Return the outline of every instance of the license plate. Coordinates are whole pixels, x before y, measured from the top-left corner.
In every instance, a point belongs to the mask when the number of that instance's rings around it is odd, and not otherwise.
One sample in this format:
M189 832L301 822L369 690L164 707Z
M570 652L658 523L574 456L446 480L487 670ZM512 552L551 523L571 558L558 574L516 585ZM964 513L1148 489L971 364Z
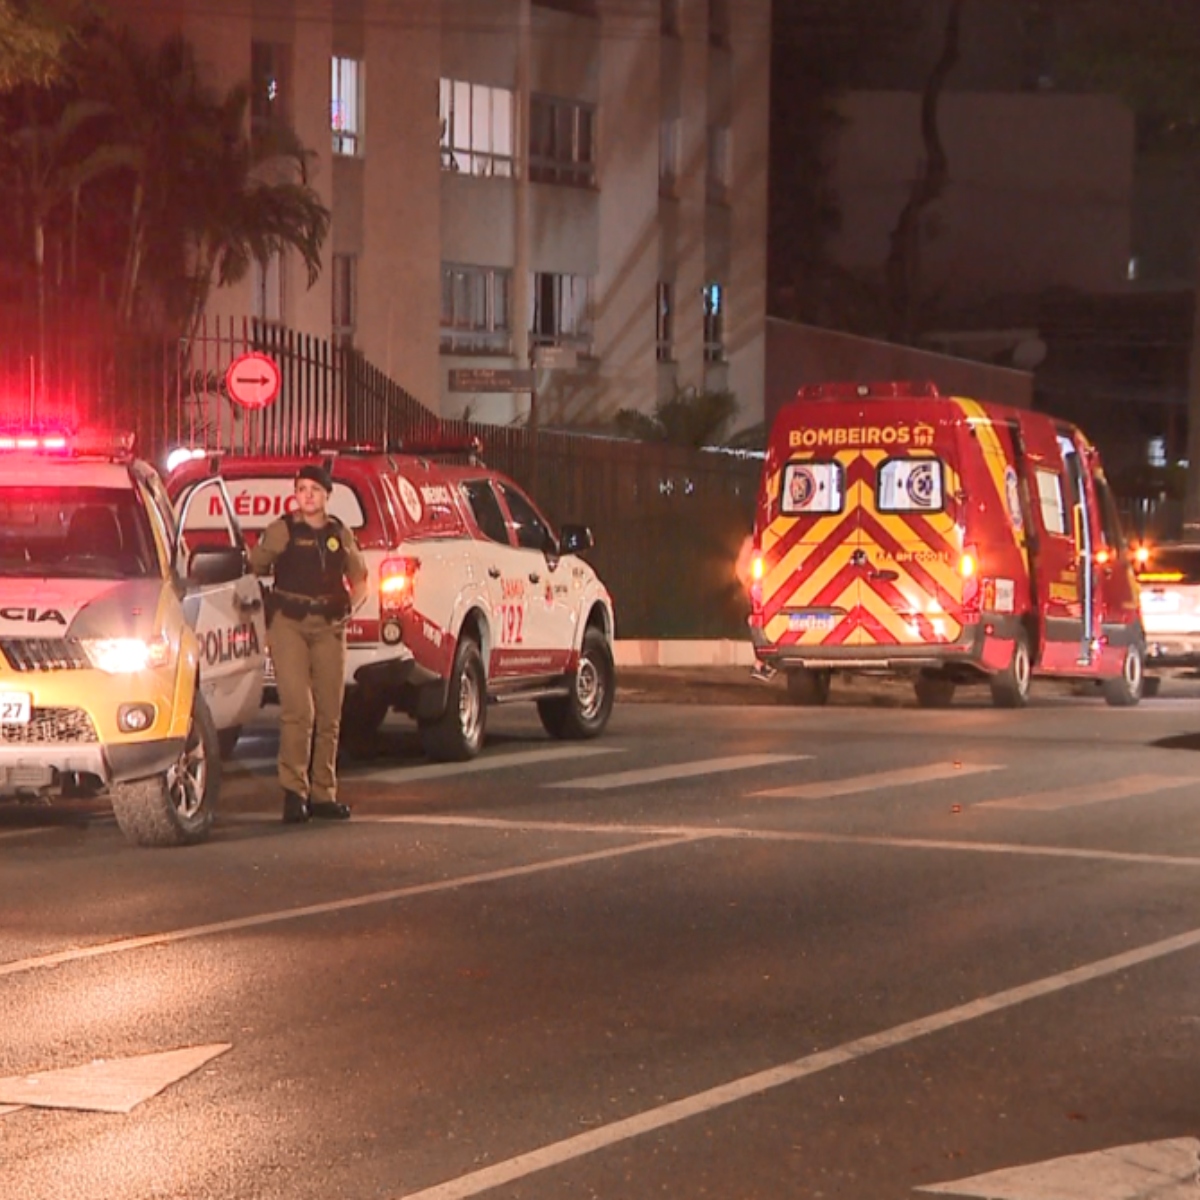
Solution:
M1142 604L1147 611L1160 612L1173 612L1179 609L1179 599L1176 594L1156 591L1142 593Z
M794 613L788 615L789 629L794 630L828 630L833 628L835 620L833 614L804 614Z
M0 692L0 724L9 725L24 725L29 723L31 719L31 697L29 693L11 692Z
M269 652L265 652L263 662L263 672L265 683L274 684L276 680L273 660Z

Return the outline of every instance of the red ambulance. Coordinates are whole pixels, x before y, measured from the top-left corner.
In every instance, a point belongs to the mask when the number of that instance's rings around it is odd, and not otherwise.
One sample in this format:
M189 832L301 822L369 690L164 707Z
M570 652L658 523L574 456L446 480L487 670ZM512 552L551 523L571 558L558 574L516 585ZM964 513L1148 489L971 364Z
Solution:
M750 628L760 674L786 671L789 694L796 703L824 704L834 670L910 674L921 706L948 706L958 685L986 682L998 706L1023 706L1034 675L1096 681L1111 705L1135 705L1142 695L1145 648L1137 583L1124 545L1116 507L1095 449L1075 426L1047 415L942 394L930 383L888 382L809 385L781 410L772 427L757 505L750 575Z

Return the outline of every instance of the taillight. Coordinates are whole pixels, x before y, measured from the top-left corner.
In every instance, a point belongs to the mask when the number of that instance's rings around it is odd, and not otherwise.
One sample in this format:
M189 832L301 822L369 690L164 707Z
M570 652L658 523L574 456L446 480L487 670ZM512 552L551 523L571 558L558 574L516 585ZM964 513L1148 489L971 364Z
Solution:
M391 557L383 560L380 566L379 592L381 609L398 609L408 607L413 603L413 591L416 574L420 566L420 560L412 557Z
M765 572L764 558L761 551L756 551L751 558L749 594L753 610L757 611L761 609L762 604L763 588L762 583Z
M962 603L965 608L969 607L977 608L979 601L979 573L980 565L977 548L973 545L969 545L964 548L958 564L959 573L963 580Z

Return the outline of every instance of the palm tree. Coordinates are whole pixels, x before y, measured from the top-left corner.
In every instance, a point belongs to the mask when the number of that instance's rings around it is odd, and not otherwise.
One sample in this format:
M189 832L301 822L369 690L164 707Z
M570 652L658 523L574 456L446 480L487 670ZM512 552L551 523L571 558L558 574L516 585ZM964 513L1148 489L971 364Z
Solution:
M128 231L118 303L119 318L127 325L156 308L160 318L185 334L193 333L213 288L240 281L255 260L262 262L288 248L298 250L306 265L310 287L318 276L331 214L308 183L309 153L289 129L279 125L251 138L248 119L249 90L240 85L221 96L204 81L192 46L180 35L170 37L153 51L145 51L128 32L100 39L91 55L90 90L112 106L115 136L124 140L132 170L128 202Z

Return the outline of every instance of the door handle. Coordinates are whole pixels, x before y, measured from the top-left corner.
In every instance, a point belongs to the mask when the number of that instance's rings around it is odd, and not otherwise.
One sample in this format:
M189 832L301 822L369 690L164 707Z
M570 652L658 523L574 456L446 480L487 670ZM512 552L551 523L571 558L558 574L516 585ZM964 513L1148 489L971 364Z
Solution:
M488 573L489 577L496 579L500 578L501 572L499 568L493 566L488 568Z

